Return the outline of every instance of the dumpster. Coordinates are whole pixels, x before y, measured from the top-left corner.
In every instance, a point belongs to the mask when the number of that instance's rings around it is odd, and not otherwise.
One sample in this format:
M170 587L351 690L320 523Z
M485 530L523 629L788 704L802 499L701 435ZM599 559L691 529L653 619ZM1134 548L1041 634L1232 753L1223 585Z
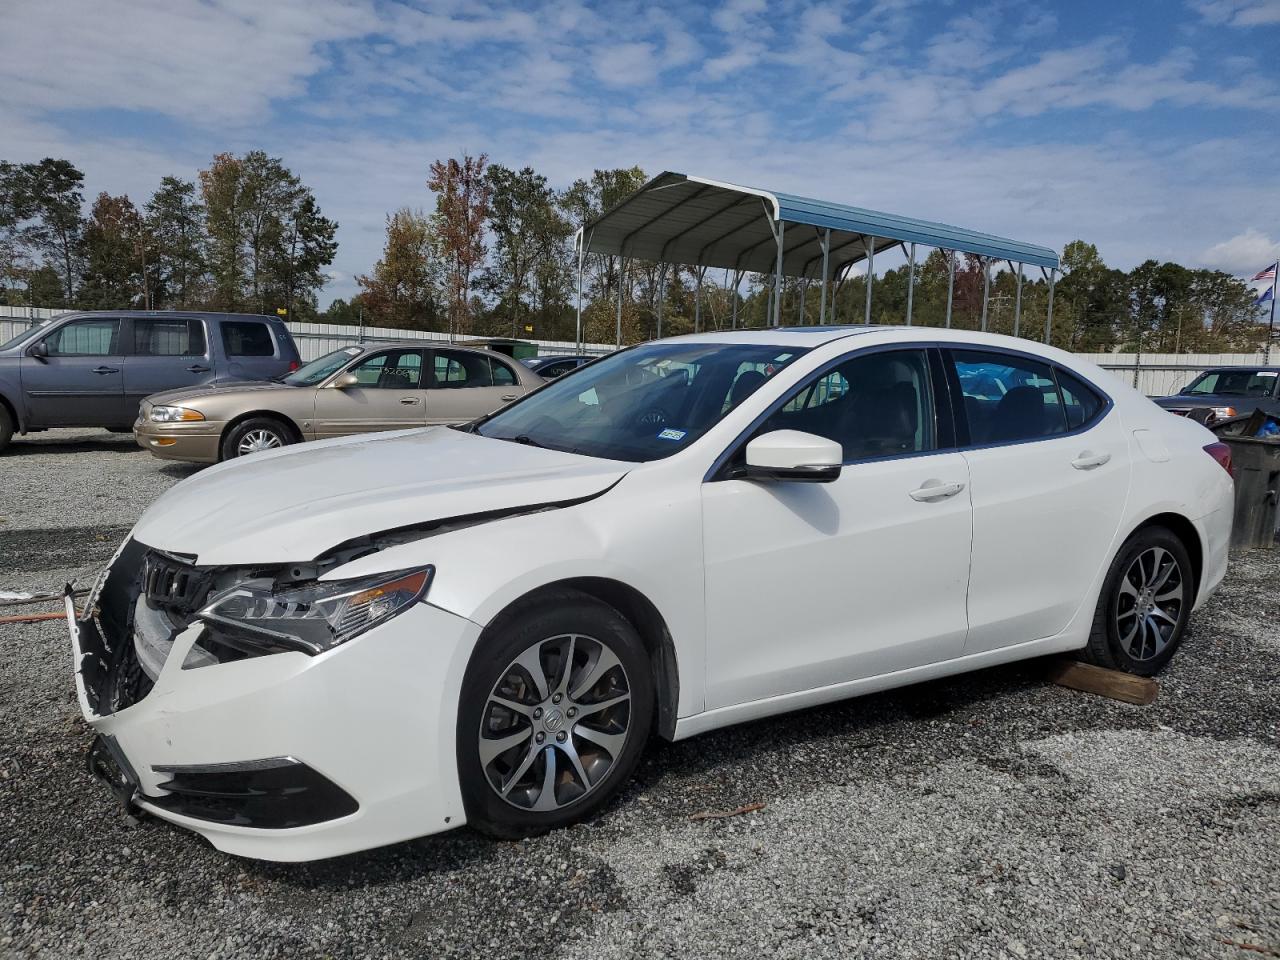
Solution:
M1277 527L1277 505L1280 500L1280 439L1262 439L1253 437L1225 435L1220 439L1230 447L1235 479L1235 499L1232 541L1233 547L1274 547Z

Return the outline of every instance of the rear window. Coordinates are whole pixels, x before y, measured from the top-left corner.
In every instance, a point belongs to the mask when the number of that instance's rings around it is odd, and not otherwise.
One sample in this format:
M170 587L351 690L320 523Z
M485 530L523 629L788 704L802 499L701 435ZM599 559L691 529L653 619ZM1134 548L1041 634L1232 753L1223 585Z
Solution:
M195 319L135 319L133 323L134 333L134 354L144 356L204 356L206 349L206 340L202 322Z
M223 344L227 355L233 357L267 357L274 356L275 346L266 323L253 321L226 321L221 324Z

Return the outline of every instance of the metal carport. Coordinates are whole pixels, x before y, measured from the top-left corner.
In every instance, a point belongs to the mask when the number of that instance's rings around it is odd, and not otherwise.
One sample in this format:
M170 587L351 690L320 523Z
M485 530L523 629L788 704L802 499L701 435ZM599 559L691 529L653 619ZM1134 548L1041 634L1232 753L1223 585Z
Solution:
M708 267L732 270L736 324L737 289L747 271L774 276L769 315L772 326L781 324L781 279L784 275L822 283L819 323L827 321L828 286L840 283L854 264L869 261L864 321L870 323L875 254L899 246L905 248L911 268L906 323L911 324L917 245L936 247L951 255L946 322L950 326L954 279L954 254L967 253L981 257L984 273L982 328L986 328L991 263L1005 261L1018 273L1014 332L1020 322L1023 267L1039 267L1049 283L1046 342L1052 320L1053 291L1060 258L1049 248L933 222L666 171L579 230L575 240L578 257L578 342L582 340L582 273L587 254L619 256L623 269L631 258L692 267L699 289ZM619 283L619 344L622 287Z

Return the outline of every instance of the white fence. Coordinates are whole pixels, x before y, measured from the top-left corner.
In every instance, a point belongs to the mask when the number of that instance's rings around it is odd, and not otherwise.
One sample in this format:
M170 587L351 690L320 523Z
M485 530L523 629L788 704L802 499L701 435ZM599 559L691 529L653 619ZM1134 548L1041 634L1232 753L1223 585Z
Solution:
M1131 354L1107 353L1079 355L1114 373L1147 395L1162 396L1174 393L1184 386L1199 372L1210 367L1235 365L1246 366L1264 364L1264 354ZM313 359L335 349L364 340L401 339L439 342L449 340L448 335L436 332L367 327L362 329L356 326L336 324L293 322L288 325L304 361ZM54 316L63 311L0 306L0 343L8 340L41 319ZM562 341L527 340L537 345L540 355L568 354L576 351L575 343ZM613 346L605 344L583 344L583 353L604 354L613 350Z

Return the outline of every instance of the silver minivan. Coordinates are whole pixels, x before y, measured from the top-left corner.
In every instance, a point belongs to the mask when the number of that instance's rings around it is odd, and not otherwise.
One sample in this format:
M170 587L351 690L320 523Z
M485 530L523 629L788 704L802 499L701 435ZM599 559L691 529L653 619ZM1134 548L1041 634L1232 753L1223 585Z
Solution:
M102 427L121 431L132 427L142 398L161 391L228 381L260 381L285 375L301 366L297 348L283 320L263 315L145 311L106 311L63 314L0 344L0 451L15 432L24 434L53 427Z

